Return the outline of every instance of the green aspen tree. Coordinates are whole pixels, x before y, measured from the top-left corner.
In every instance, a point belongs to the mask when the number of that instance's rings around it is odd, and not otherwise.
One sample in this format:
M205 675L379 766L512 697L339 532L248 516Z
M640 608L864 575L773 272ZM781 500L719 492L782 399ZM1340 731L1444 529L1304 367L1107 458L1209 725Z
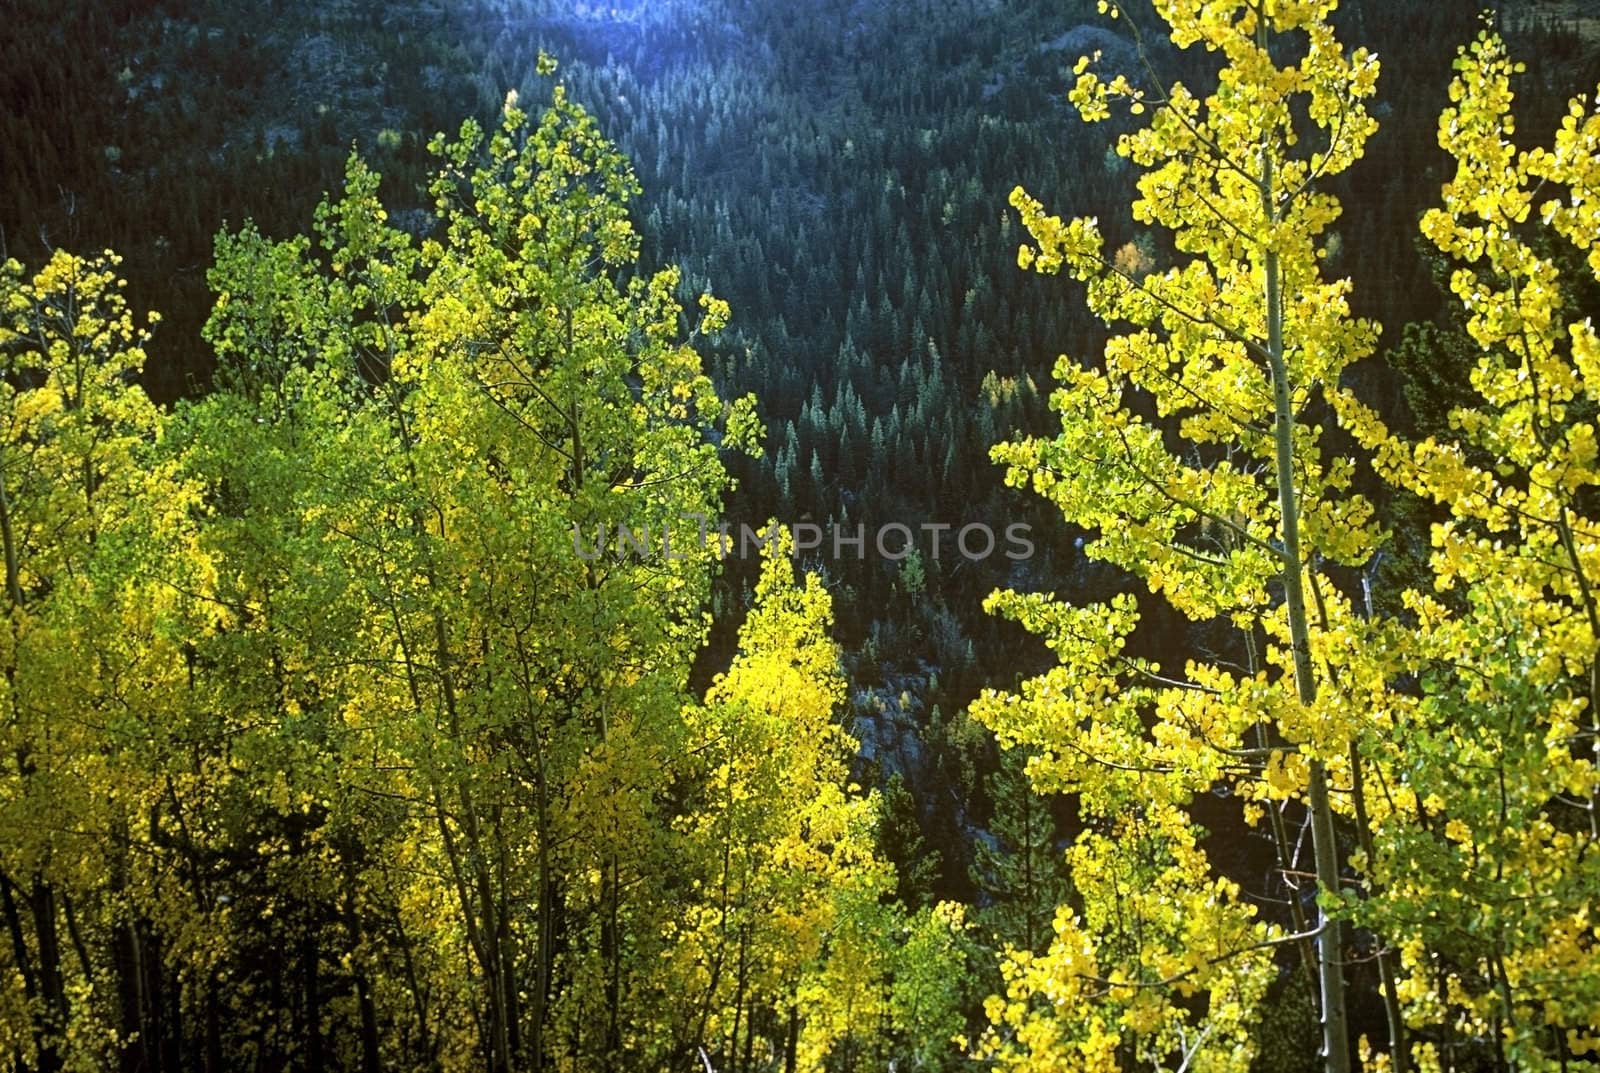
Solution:
M1449 431L1413 444L1391 437L1371 412L1347 403L1346 422L1373 452L1379 474L1444 510L1431 532L1433 591L1404 594L1413 627L1398 647L1421 689L1392 699L1394 732L1372 743L1379 792L1367 794L1370 839L1361 852L1378 894L1361 904L1361 916L1400 949L1400 988L1417 1068L1430 1071L1484 1064L1520 1070L1558 1070L1600 1050L1600 963L1594 907L1600 888L1600 675L1600 531L1595 495L1600 476L1594 417L1600 402L1600 338L1580 296L1600 279L1600 115L1589 97L1573 98L1549 146L1517 148L1512 85L1519 70L1498 35L1486 30L1460 53L1437 135L1456 167L1420 230L1452 263L1451 289L1465 307L1467 333L1478 349L1465 402L1449 412Z
M93 1068L114 1062L116 1032L130 1027L119 1021L112 1000L124 982L97 955L129 921L130 872L140 864L128 850L155 801L137 775L137 758L181 689L183 661L165 626L177 586L187 580L188 520L196 491L158 451L167 421L136 383L150 333L137 323L123 296L116 254L83 258L58 250L37 273L26 277L18 261L0 263L0 537L5 578L0 594L0 832L0 900L7 934L0 991L0 1046L32 1069Z
M683 750L689 664L706 631L704 610L715 547L697 539L694 517L713 518L728 480L718 451L749 446L755 426L749 406L725 406L714 393L683 327L675 270L636 275L639 242L626 213L637 187L622 158L558 86L550 107L534 118L510 101L492 132L472 123L433 144L443 163L433 191L443 227L439 238L419 243L387 222L374 172L352 157L343 196L318 210L318 240L262 246L241 235L226 260L212 338L294 394L292 407L276 387L262 395L267 406L284 408L303 443L303 483L284 500L308 566L352 582L335 601L348 665L368 668L338 707L343 721L393 751L342 772L349 780L384 769L403 773L359 788L404 802L405 860L431 884L368 876L367 902L397 910L435 1007L430 1028L440 1060L506 1071L572 1062L600 1067L651 1067L658 1052L656 1024L641 1012L660 991L666 924L677 912L668 817L673 761ZM642 536L640 554L613 554L620 525ZM727 307L705 297L700 329L720 327ZM591 554L597 529L606 534L606 554Z

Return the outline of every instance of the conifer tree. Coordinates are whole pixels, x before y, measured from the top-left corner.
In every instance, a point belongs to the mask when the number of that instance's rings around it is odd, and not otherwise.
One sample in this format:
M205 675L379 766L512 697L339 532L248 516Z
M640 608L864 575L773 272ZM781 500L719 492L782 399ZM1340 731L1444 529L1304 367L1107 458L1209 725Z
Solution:
M995 808L990 830L994 843L980 842L976 848L972 879L990 904L978 913L978 922L988 928L998 950L1005 946L1042 955L1053 932L1052 924L1057 908L1068 900L1069 882L1065 867L1065 853L1057 846L1058 830L1047 800L1034 793L1027 777L1027 754L1018 748L1003 752L999 768L987 778L987 796Z

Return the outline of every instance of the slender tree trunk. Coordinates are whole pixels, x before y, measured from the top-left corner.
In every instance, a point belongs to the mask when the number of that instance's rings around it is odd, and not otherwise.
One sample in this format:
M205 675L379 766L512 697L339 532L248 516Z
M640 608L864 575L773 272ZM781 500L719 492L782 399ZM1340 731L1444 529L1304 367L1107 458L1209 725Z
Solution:
M731 1035L727 1052L729 1062L735 1073L739 1068L737 1059L739 1034L744 1013L746 991L748 979L748 928L741 926L740 931L738 962L734 1000L734 1017ZM747 1035L750 1026L744 1025Z
M40 1060L41 1073L60 1068L61 1059L53 1038L64 1035L68 1026L70 1013L62 968L61 947L57 921L57 902L52 884L37 878L29 901L38 951L38 975L40 994L45 1013L45 1030L52 1038L48 1048L48 1059L42 1050Z
M120 1028L124 1041L119 1049L119 1067L122 1073L138 1073L151 1067L153 1036L147 1017L148 1000L138 932L139 922L136 915L117 920L112 933L112 961L117 990ZM128 824L120 817L114 825L112 843L117 847L110 856L109 888L113 899L120 902L128 884L127 846L130 840Z
M401 953L408 990L411 996L414 1014L417 1019L419 1041L424 1060L419 1069L436 1070L438 1063L429 1023L430 1015L416 968L416 964L409 936L405 933L404 923L397 907L393 909L395 932Z
M534 1073L541 1073L545 1067L545 1034L554 964L554 941L555 887L550 851L552 836L549 814L547 774L542 742L538 747L537 808L537 878L538 890L537 923L538 933L531 1049Z
M550 813L550 775L545 742L541 730L541 711L531 700L536 675L521 632L513 631L512 638L521 670L520 685L524 694L526 719L534 764L535 804L535 944L529 1053L533 1073L542 1073L547 1064L546 1033L554 973L558 890L551 851L554 838Z
M118 924L113 937L113 966L118 992L119 1025L124 1041L119 1050L119 1069L124 1073L137 1073L148 1065L147 1050L150 1042L148 1028L144 1021L143 981L141 976L134 925L131 921Z
M61 985L53 901L49 886L36 879L33 892L27 900L35 922L35 933L39 955L36 964L29 956L16 896L9 878L0 875L0 891L26 994L43 1002L43 1019L35 1017L33 1029L40 1073L56 1073L62 1062L54 1038L66 1029L65 993ZM0 463L0 550L3 554L6 618L23 608L23 597L13 520L4 475L4 466ZM17 747L18 773L25 787L32 768L25 744ZM17 697L16 664L5 667L10 696Z
M313 1073L324 1068L321 1016L320 947L314 935L302 941L301 962L304 1009L304 1047L307 1073Z
M605 987L606 1021L604 1040L605 1061L603 1067L607 1070L618 1070L621 1059L621 943L619 913L619 886L617 857L614 851L605 865L602 880L602 929L601 942L606 975Z
M489 1023L492 1069L496 1073L510 1073L512 1066L509 1025L510 1009L506 987L507 967L493 884L485 854L485 841L476 808L465 780L459 774L455 780L464 835L467 842L466 862L477 906L474 913L473 897L468 897L463 905L470 933L476 916L480 963L490 1002ZM463 736L454 681L454 660L449 646L447 626L442 612L433 616L436 661L450 733L455 742L462 744ZM438 585L430 564L428 581L435 590ZM448 828L448 818L440 810L441 829Z
M365 955L364 949L366 930L357 898L357 875L354 866L347 864L343 918L348 935L351 960L356 965L352 982L355 991L360 1022L361 1060L362 1073L379 1073L381 1063L379 1033L376 1008L369 975L364 965Z
M12 941L14 957L23 980L24 994L31 1006L40 999L42 987L41 972L29 950L17 896L20 892L4 874L0 872L0 896ZM31 1030L38 1058L37 1070L41 1073L51 1073L61 1067L47 1020L36 1015L32 1018Z
M1290 625L1295 681L1299 702L1308 707L1316 702L1318 688L1310 653L1309 624L1302 578L1298 528L1298 505L1294 477L1292 394L1284 354L1280 268L1276 253L1266 255L1269 350L1274 388L1277 483L1281 518L1284 562L1283 579ZM1324 1068L1327 1073L1350 1073L1341 922L1319 907L1318 971L1321 994ZM1311 760L1308 793L1317 886L1321 895L1336 895L1339 890L1339 870L1335 831L1324 762ZM1270 202L1272 168L1269 155L1265 171L1264 198Z
M3 909L13 949L13 956L23 983L25 996L31 1003L38 995L38 984L19 909L14 886L5 874L0 872L0 905Z
M1389 953L1385 950L1382 938L1378 936L1376 960L1390 1039L1391 1067L1395 1073L1410 1073L1410 1060L1404 1018L1399 999L1396 979ZM1374 863L1376 857L1367 814L1363 775L1358 748L1352 743L1350 750L1353 802L1361 844L1367 860Z
M1276 474L1281 523L1285 599L1290 627L1296 690L1301 704L1309 708L1317 699L1318 685L1311 659L1309 625L1303 581L1298 522L1299 506L1295 484L1293 435L1295 424L1292 391L1285 356L1281 268L1278 255L1270 246L1265 256L1267 343L1274 389ZM1318 965L1322 1002L1323 1056L1325 1073L1351 1073L1340 920L1319 906ZM1311 759L1308 792L1317 883L1320 895L1330 898L1339 892L1338 854L1325 765L1320 759ZM1278 213L1271 146L1263 146L1261 194L1265 219L1276 225ZM1269 18L1258 17L1258 43L1264 52L1267 48Z
M741 1063L738 1068L739 1073L749 1073L753 1066L754 1034L754 1023L756 1012L756 1004L753 1000L748 1007L746 1017L745 1041Z
M208 975L204 983L204 999L205 1067L206 1073L225 1073L221 1042L221 1014L218 990L218 981L214 973Z
M491 1073L510 1073L512 1065L509 1004L506 981L515 977L501 942L502 933L482 827L466 778L456 771L450 781L459 808L465 854L455 844L444 802L444 787L436 783L432 788L438 825L457 889L469 942L479 962L489 1002L487 1053ZM441 609L432 614L434 660L448 732L457 746L464 744L460 708L455 685L455 664L446 617ZM412 452L414 442L402 401L392 387L386 397L394 416L412 489L420 491L422 484ZM397 611L391 607L406 669L408 687L413 704L422 710L422 697L412 653ZM432 557L423 545L424 576L430 593L440 594L442 586ZM412 507L412 534L421 542L431 535L420 507ZM447 536L441 520L439 538Z
M784 1053L784 1073L796 1073L797 1061L797 1050L799 1030L799 1016L797 1007L792 1000L788 1008L788 1022Z
M360 1019L361 1047L361 1073L381 1073L381 1054L377 1014L370 981L366 972L356 972L355 983Z
M510 887L511 865L509 848L505 840L502 808L497 804L490 815L496 852L496 865L498 885L497 920L497 947L499 952L507 1029L508 1049L511 1067L520 1068L522 1064L521 1007L517 978L518 954L515 934L512 927L513 914Z
M20 608L23 602L20 586L20 575L13 523L11 517L9 501L4 478L4 467L0 464L0 551L3 551L6 597L13 608Z
M490 884L481 859L481 846L476 839L477 827L474 820L465 830L468 846L464 856L453 834L441 791L435 786L435 807L442 843L457 891L468 942L479 964L488 1002L485 1038L486 1061L492 1073L508 1073L511 1067L502 985L504 981L496 938L495 907ZM465 786L458 783L464 812L471 816L470 803Z
M734 805L734 781L729 779L724 800L720 858L718 941L713 955L693 1040L694 1045L705 1046L707 1027L712 1013L717 1007L717 994L726 957L730 911L731 854L733 841L732 824Z
M85 981L92 981L94 977L94 970L88 948L78 924L74 903L69 893L63 893L60 899L62 914L67 926L67 932L82 975Z
M1280 870L1286 881L1294 869L1293 855L1281 809L1269 807L1267 811L1275 850ZM1318 961L1313 941L1306 939L1296 943L1311 991L1314 995L1319 989ZM1305 934L1310 930L1303 907L1298 897L1290 897L1288 901L1292 923L1297 934ZM1246 633L1249 672L1253 675L1260 671L1256 643L1253 631ZM1265 726L1258 721L1255 727L1257 747L1264 751L1270 746Z

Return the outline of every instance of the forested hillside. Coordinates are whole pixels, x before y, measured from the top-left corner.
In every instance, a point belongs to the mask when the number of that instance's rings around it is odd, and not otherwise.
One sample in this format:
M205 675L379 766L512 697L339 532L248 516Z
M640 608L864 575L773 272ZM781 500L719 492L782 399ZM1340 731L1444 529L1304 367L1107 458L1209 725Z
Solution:
M0 823L0 1060L20 1070L1141 1070L1574 1070L1600 1054L1600 704L1595 524L1600 116L1600 45L1582 4L1377 3L664 0L660 2L18 2L1 45L0 525L5 555ZM969 554L967 526L1001 535L993 553Z

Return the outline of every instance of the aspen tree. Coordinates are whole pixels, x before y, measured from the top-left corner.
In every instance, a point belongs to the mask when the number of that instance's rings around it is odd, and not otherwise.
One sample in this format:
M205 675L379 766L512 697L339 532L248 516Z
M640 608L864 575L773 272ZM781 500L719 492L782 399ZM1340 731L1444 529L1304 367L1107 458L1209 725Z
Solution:
M1145 272L1112 256L1095 219L1060 220L1019 187L1011 198L1033 240L1018 252L1021 267L1083 280L1092 311L1125 333L1111 337L1097 368L1061 359L1051 406L1062 415L1062 435L996 447L1010 484L1031 487L1096 536L1085 553L1128 570L1184 617L1237 629L1230 657L1169 668L1127 652L1141 613L1132 595L1077 608L1043 596L995 595L989 606L1043 635L1062 663L1015 695L988 695L976 709L1003 739L1041 750L1029 769L1039 789L1078 792L1089 829L1071 852L1085 913L1058 912L1056 945L1041 959L1015 952L1007 962L1008 994L991 999L990 1053L1022 1069L1075 1048L1085 1069L1182 1060L1190 1068L1245 1068L1250 1011L1266 983L1274 944L1315 942L1327 1073L1350 1069L1339 909L1341 860L1329 790L1331 773L1348 771L1360 729L1354 713L1324 686L1346 660L1341 638L1367 630L1327 572L1330 565L1364 563L1380 537L1369 503L1351 491L1353 466L1327 446L1317 413L1341 394L1341 372L1372 349L1376 328L1349 314L1349 281L1322 279L1322 241L1340 206L1318 186L1356 161L1377 124L1367 112L1379 65L1366 49L1345 50L1327 22L1335 3L1157 2L1178 48L1202 47L1222 60L1214 89L1204 96L1149 69L1102 79L1082 57L1070 98L1086 121L1108 118L1115 107L1149 118L1115 147L1142 169L1133 219L1169 230L1179 263ZM1208 862L1188 806L1220 782L1278 823L1289 804L1310 815L1318 909L1294 936L1266 926ZM1168 1001L1199 992L1210 996L1202 1017ZM1153 400L1154 420L1135 407L1136 397ZM1065 1012L1043 1012L1040 997Z

